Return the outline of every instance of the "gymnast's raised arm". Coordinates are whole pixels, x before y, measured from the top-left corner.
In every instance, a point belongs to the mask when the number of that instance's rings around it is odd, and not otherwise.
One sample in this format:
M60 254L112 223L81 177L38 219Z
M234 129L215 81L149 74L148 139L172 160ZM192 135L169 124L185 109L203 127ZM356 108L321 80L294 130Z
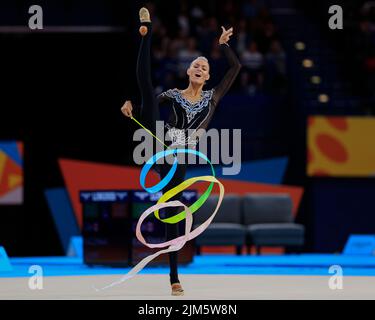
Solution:
M214 89L215 90L213 98L216 105L220 99L225 95L232 85L238 74L241 68L241 64L235 53L233 51L228 44L228 42L233 33L233 28L226 30L222 27L223 32L219 40L219 44L221 49L227 60L230 67L221 81Z

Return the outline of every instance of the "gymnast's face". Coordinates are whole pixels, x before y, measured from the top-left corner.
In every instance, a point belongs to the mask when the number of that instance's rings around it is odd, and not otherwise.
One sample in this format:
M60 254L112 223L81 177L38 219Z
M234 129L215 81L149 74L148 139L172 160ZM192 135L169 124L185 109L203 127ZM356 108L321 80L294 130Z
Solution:
M192 83L202 85L210 78L210 74L209 73L210 69L209 64L206 59L200 58L198 58L192 62L188 70L187 69L187 74L189 77L189 81Z

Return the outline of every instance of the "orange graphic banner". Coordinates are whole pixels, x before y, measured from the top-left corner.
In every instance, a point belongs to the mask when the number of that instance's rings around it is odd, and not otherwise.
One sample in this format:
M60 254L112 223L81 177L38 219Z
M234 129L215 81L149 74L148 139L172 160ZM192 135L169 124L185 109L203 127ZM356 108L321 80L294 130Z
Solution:
M344 117L322 116L311 116L308 120L307 145L307 172L308 176L358 177L375 177L375 117Z

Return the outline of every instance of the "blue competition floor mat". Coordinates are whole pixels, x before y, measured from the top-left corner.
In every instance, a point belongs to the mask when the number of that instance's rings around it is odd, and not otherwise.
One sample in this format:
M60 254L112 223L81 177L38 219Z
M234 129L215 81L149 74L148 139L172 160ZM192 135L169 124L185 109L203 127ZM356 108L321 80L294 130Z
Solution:
M353 276L375 276L375 256L324 255L318 254L303 254L299 255L270 255L254 256L250 255L246 256L226 255L204 255L195 257L192 264L179 266L179 274L216 274L255 275L259 274L264 275L330 275L329 268L333 265L338 265L342 267L344 275ZM28 258L11 258L10 260L13 270L8 272L0 272L0 277L30 277L29 268L33 265L39 265L43 267L43 276L72 276L95 275L124 274L128 272L131 268L114 268L99 266L91 267L84 265L81 258L63 257L32 257ZM166 267L154 267L150 266L145 268L141 273L146 274L168 274L170 270Z

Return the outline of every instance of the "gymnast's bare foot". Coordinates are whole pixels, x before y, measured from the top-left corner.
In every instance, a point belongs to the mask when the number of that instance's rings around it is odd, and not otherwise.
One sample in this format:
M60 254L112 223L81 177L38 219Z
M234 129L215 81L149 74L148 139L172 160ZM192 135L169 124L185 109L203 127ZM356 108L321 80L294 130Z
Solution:
M184 291L180 283L175 283L171 285L172 291L172 295L175 296L180 296L184 295Z

